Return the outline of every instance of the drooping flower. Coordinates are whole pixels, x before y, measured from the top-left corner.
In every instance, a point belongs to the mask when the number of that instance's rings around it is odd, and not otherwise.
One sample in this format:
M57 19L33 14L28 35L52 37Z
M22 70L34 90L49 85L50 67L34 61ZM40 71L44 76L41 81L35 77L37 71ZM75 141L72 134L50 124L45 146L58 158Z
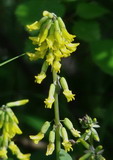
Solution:
M47 145L47 149L46 154L47 156L52 154L55 148L55 143L54 145L55 139L55 131L51 130L53 131L50 131L49 136L49 144Z
M73 136L76 137L80 137L81 135L80 136L80 131L77 130L73 128L70 130Z
M63 140L62 145L63 145L66 152L71 151L69 150L73 150L72 145L72 144L68 139L68 135L66 130L63 126L61 129L61 133Z
M30 160L31 153L30 155L29 153L27 154L19 153L17 156L18 159L23 160Z
M34 53L26 52L28 53L26 53L31 61L33 61L39 59L39 55Z
M54 69L56 72L60 72L61 65L59 61L55 60L53 63L53 65L52 65Z
M55 100L53 96L49 96L46 100L45 98L44 104L45 102L45 108L47 108L51 109L52 108L52 104L53 104Z
M63 122L65 125L70 131L74 137L80 137L80 131L76 130L73 126L72 122L67 118L66 117L63 121Z
M7 159L8 158L7 155L7 151L5 147L1 147L0 150L0 159Z
M53 152L55 148L55 144L53 143L49 143L47 146L46 156L51 155Z
M67 142L65 139L62 143L62 144L64 147L66 152L70 152L68 151L73 150L71 142L68 140Z
M46 78L46 74L45 73L41 73L36 76L35 77L35 82L40 84L43 80L44 79Z
M32 139L36 145L37 143L38 145L39 141L41 141L44 137L45 132L46 133L50 126L50 122L48 121L46 121L42 126L40 132L39 133L35 135L31 135L29 136L31 140Z
M30 158L31 154L23 154L18 147L12 140L9 145L9 149L11 150L14 155L16 155L18 159L23 160L30 160Z
M72 94L72 91L68 89L67 89L63 91L63 93L67 99L68 103L69 102L75 99L74 95L75 97L75 94Z
M33 24L29 25L26 26L29 31L31 31L39 29L39 22L37 21L36 20Z
M49 65L52 65L53 64L54 56L52 53L50 53L46 56L46 60Z
M52 83L50 86L49 90L49 94L47 100L46 98L44 102L45 104L45 108L47 108L51 109L53 104L55 100L54 96L55 90L55 85Z
M40 132L36 135L31 135L30 138L31 139L33 140L35 144L38 144L40 140L41 141L44 137L44 133Z

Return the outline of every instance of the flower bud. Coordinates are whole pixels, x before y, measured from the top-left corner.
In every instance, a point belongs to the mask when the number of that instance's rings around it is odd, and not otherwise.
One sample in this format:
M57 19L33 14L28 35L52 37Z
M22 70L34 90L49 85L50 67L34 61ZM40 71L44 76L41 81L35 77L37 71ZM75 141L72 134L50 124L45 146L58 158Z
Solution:
M91 153L87 153L80 158L78 159L81 160L87 160L91 155Z
M41 72L46 73L46 72L48 68L48 64L45 60L42 66L41 71Z
M50 126L50 122L48 121L46 121L41 128L41 133L45 134L46 133Z
M98 152L102 150L104 148L102 147L104 146L100 145L96 147L96 152Z
M81 142L83 146L87 149L89 149L90 145L82 138L80 138L76 141L79 142Z
M28 99L24 99L22 100L17 101L13 102L10 102L6 104L7 107L11 107L24 105L30 101Z
M49 137L49 141L50 143L54 143L55 141L55 132L54 131L50 131Z
M95 140L99 142L100 140L100 139L97 132L94 128L91 128L91 132L94 139Z
M58 17L58 23L59 21L60 28L66 28L66 27L61 17Z
M55 90L55 85L53 83L50 85L49 92L49 96L54 96Z
M47 11L44 11L43 14L43 16L48 16L49 18L53 18L53 14Z
M39 27L40 29L43 24L44 23L47 21L48 17L49 16L46 16L42 17L39 21Z
M68 85L66 79L63 77L61 77L60 81L61 85L64 90L68 89Z
M73 125L71 121L67 118L65 118L63 122L68 129L71 130L73 127Z
M55 31L54 33L56 41L60 44L63 44L63 39L61 35L60 27L59 26L57 18L54 23Z
M67 141L68 139L68 135L66 130L63 126L61 129L61 133L63 140Z
M39 38L39 44L40 44L45 41L45 40L48 35L49 30L51 26L52 22L49 18L47 21L47 22L44 23L41 30L40 29Z

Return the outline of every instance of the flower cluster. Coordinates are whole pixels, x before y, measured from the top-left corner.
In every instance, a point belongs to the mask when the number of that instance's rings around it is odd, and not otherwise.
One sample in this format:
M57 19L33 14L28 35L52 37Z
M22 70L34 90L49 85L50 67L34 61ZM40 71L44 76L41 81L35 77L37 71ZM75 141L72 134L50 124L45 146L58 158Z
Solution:
M38 21L37 21L30 25L27 25L27 29L30 31L38 30L39 31L37 36L31 37L28 38L33 41L31 42L36 46L35 49L34 53L28 52L27 54L29 57L31 61L36 60L40 59L38 58L44 59L47 63L47 64L52 66L52 67L56 72L60 72L61 64L61 59L66 57L70 56L71 53L74 52L79 44L80 43L71 43L74 41L75 35L73 35L69 34L63 21L60 17L58 17L53 13L47 12L49 11L44 11L43 13L43 17ZM42 72L34 77L37 79L34 81L40 84L42 80L46 77L46 71ZM66 92L65 94L67 94Z
M30 158L30 154L25 154L21 153L21 152L14 142L13 143L12 138L17 134L22 134L22 132L18 125L19 122L16 116L12 110L11 107L16 106L18 106L26 104L28 101L29 100L26 99L22 100L14 102L10 102L5 105L3 105L0 109L0 127L1 131L0 142L0 159L5 159L9 158L7 156L7 150L8 148L13 152L11 153L16 155L18 159L23 160L29 160Z
M63 128L63 126L60 122L61 129L59 133L61 137L63 140L62 145L63 145L66 152L70 152L68 151L73 150L71 141L68 139L68 135L66 130L64 126ZM37 143L38 145L39 141L41 141L44 137L44 136L48 130L50 126L50 122L46 121L41 128L41 129L39 133L35 135L31 135L30 137L36 145ZM57 126L53 125L53 130L50 131L49 136L49 144L47 145L47 149L46 154L47 156L52 154L55 149L55 143L54 145L55 139L55 135ZM66 117L63 121L64 125L68 128L74 137L80 137L80 133L79 131L74 129L72 122L67 118Z
M40 59L44 59L43 66L42 64L41 72L36 76L35 77L35 82L40 84L46 77L46 73L49 66L51 66L51 70L53 75L53 83L51 83L48 96L45 100L44 102L45 104L45 108L47 108L51 109L54 102L55 106L57 102L56 98L59 93L60 89L62 89L62 91L67 100L67 102L69 102L75 99L75 96L69 88L66 80L64 77L60 77L59 72L60 74L61 64L61 58L65 58L70 56L72 52L74 52L79 44L80 43L71 43L74 41L75 35L73 35L69 34L63 21L60 17L58 17L53 13L47 12L49 11L44 11L43 13L43 17L38 21L37 21L30 25L27 25L27 29L30 31L37 31L38 29L37 36L32 37L28 37L36 47L34 53L28 52L27 54L29 58L31 61ZM63 139L62 144L66 152L73 150L72 146L72 142L68 139L68 134L65 127L61 124L59 119L59 122L55 122L52 129L49 134L49 144L47 145L47 149L46 154L47 156L52 154L55 149L55 137L60 137ZM35 135L31 135L30 138L35 142L33 143L38 144L40 140L42 140L50 126L50 122L46 121L43 125L39 133ZM75 137L80 137L80 132L75 129L74 128L72 122L67 118L66 117L63 121L64 125L70 130L71 134Z

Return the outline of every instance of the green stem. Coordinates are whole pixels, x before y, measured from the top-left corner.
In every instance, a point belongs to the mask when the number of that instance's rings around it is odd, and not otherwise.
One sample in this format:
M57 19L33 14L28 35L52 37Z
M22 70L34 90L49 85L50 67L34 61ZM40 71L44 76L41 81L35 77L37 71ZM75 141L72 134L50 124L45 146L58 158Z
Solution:
M59 153L61 148L60 139L59 129L60 125L59 126L60 122L59 111L58 96L58 93L56 88L55 92L55 96L54 94L55 99L54 106L55 119L56 131L56 160L59 160ZM53 68L53 83L57 84L55 83L57 83L58 76L56 72L55 72Z

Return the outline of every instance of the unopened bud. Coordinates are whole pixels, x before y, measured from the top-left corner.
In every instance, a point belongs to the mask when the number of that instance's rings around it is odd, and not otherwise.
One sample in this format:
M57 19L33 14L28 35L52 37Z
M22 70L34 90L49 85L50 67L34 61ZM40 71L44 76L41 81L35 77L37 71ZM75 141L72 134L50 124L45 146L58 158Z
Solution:
M51 84L49 90L49 97L53 97L55 92L55 85L53 84Z
M100 141L97 131L93 128L91 128L91 132L94 139L95 140L99 142Z
M50 126L50 122L48 121L46 121L41 128L41 133L45 134L46 133Z
M24 105L30 101L28 99L24 99L22 100L17 101L13 102L10 102L6 104L7 107L11 107Z
M41 71L41 72L46 73L46 72L48 68L48 64L45 60L42 66Z
M54 143L55 141L55 132L54 131L50 131L49 137L49 141L50 143Z
M63 76L60 80L61 85L64 90L68 89L68 85L66 80Z
M68 129L71 130L73 127L73 125L71 121L67 118L65 118L63 122Z
M63 126L61 129L61 132L63 140L67 140L66 141L68 140L68 135L66 130Z
M88 159L91 155L91 153L87 153L80 158L78 159L80 160L84 160Z

